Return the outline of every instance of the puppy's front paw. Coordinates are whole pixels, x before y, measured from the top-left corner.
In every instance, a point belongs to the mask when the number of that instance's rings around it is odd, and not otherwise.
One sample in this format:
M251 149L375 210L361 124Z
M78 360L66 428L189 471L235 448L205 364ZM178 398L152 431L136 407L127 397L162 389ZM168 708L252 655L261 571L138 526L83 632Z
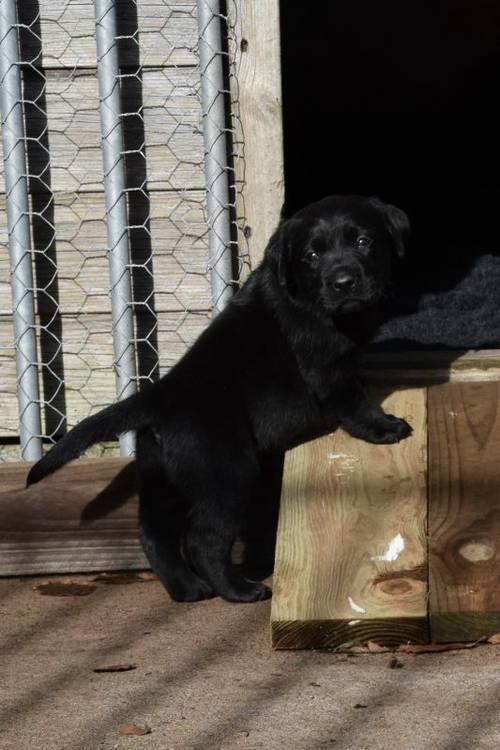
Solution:
M212 598L216 595L211 587L204 581L193 577L193 580L187 582L182 585L170 585L168 590L173 601L182 602L194 602Z
M404 419L388 414L383 414L372 427L371 434L371 442L382 444L390 444L399 442L412 434L412 427Z
M221 593L221 596L228 601L241 603L258 601L266 599L271 596L271 589L263 583L242 579L236 586L233 582L231 589Z

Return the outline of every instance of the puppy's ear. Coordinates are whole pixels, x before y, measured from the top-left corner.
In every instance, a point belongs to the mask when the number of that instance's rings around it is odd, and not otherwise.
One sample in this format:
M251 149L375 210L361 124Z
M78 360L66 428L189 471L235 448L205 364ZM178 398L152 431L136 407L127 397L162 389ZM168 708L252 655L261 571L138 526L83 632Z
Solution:
M269 241L265 251L265 258L274 272L281 286L286 288L290 288L291 282L290 274L291 270L291 259L292 254L291 241L294 226L299 223L294 219L282 219Z
M384 203L379 199L375 197L369 200L382 214L388 229L393 237L397 254L401 258L404 256L405 250L410 234L410 222L406 213L401 209L393 205Z

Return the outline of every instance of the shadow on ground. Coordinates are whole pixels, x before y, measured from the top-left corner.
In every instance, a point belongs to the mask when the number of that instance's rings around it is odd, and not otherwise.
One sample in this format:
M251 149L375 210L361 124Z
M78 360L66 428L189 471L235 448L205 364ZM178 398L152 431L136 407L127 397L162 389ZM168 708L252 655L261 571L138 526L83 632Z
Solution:
M2 750L29 750L38 745L50 750L80 750L140 747L149 750L198 750L275 749L312 750L329 747L345 750L377 750L386 747L441 750L497 750L500 745L500 650L486 645L466 652L399 657L403 668L390 669L388 654L351 657L319 652L271 652L269 636L269 602L236 606L217 600L191 604L172 604L157 582L122 585L101 585L88 597L56 598L39 596L32 588L40 579L0 580L2 690L0 712ZM116 731L125 721L150 725L150 735L134 738L120 737ZM95 666L133 663L136 669L118 673L93 673Z

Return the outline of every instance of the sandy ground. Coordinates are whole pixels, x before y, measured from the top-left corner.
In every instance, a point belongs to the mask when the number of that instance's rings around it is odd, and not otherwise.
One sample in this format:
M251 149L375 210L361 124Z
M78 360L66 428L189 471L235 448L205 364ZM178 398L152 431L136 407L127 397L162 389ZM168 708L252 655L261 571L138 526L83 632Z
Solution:
M185 605L171 603L157 582L99 586L90 596L65 598L42 596L32 588L44 579L0 579L1 648L0 683L1 699L0 750L90 750L118 748L139 750L254 750L258 749L314 750L324 748L339 750L500 750L500 647L486 646L454 653L398 657L403 667L391 670L389 654L349 656L317 652L271 652L269 641L269 601L252 605L233 605L217 600ZM117 731L123 723L147 724L152 731L144 736L120 736ZM136 665L131 671L94 673L95 668L114 664ZM73 576L74 581L91 579Z

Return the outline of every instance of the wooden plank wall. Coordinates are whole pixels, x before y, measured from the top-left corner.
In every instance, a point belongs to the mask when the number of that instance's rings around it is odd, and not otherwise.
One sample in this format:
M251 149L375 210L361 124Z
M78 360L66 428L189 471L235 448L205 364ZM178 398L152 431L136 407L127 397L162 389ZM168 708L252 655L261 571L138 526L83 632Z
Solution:
M103 186L96 67L94 2L85 0L78 3L28 0L19 4L22 22L29 27L22 35L22 58L37 59L38 70L25 69L26 95L38 104L26 106L33 211L43 216L33 224L34 245L38 251L35 264L36 285L47 292L39 294L38 321L50 331L42 339L42 359L49 364L40 378L55 391L58 383L52 372L65 379L65 387L57 393L57 407L67 409L69 426L88 414L91 410L113 400L115 394ZM202 132L197 61L195 50L197 35L196 0L126 0L117 3L120 25L122 59L126 66L122 83L125 119L129 200L138 339L146 339L142 346L146 369L154 362L153 347L161 351L161 371L172 365L209 321L210 291L206 273L208 258L206 238ZM7 253L0 253L0 391L2 395L0 439L18 435L12 322ZM5 216L4 184L0 177L0 213ZM56 335L62 334L64 357L58 356ZM0 222L0 243L6 244L6 225ZM158 313L158 328L153 330L152 308ZM57 240L51 240L54 226ZM58 312L52 299L59 301Z

